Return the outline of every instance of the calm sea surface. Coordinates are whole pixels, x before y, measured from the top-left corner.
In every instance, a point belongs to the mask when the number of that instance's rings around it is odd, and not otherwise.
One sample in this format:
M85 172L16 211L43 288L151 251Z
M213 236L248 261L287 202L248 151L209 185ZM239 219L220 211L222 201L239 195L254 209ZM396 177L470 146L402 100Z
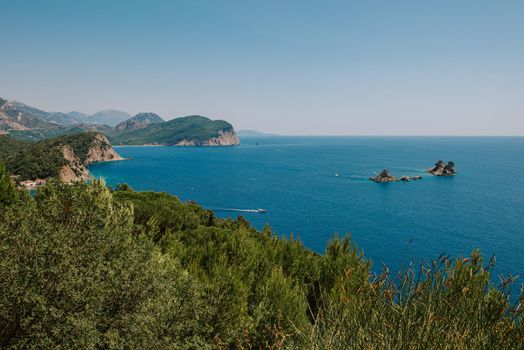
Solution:
M121 156L133 158L127 161L98 164L89 168L94 176L105 178L108 184L127 183L137 190L167 191L184 200L193 200L223 216L244 215L256 228L262 228L266 222L281 236L298 235L306 246L320 253L324 252L327 241L335 234L351 233L353 240L374 263L378 270L384 262L395 270L413 259L436 257L444 252L453 256L468 255L474 248L480 248L487 258L494 254L497 259L496 272L524 275L524 138L380 137L245 137L239 147L204 148L148 147L115 147ZM386 167L395 175L422 175L423 179L418 182L377 184L366 179ZM423 172L439 159L456 161L458 175L451 178L440 178L429 176ZM226 211L220 209L253 209L266 208L267 214Z

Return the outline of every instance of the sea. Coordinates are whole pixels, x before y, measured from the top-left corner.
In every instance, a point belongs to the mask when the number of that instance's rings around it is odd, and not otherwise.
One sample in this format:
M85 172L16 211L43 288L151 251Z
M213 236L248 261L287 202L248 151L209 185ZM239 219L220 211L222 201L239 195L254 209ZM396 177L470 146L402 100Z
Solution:
M379 273L386 265L392 271L398 271L409 264L431 259L443 254L456 258L469 256L474 249L480 249L487 262L494 255L496 259L494 275L521 275L518 281L524 282L524 137L257 137L241 137L241 145L229 147L115 147L118 153L130 160L97 164L89 167L93 176L103 178L111 185L127 183L136 190L169 192L184 201L194 201L224 217L244 216L255 228L262 229L267 223L278 236L299 238L308 249L323 254L329 240L336 236L350 235L353 243L373 262L373 269ZM434 177L424 171L439 160L454 161L458 174L452 177ZM375 183L368 180L385 168L397 177L421 175L420 181L388 183Z

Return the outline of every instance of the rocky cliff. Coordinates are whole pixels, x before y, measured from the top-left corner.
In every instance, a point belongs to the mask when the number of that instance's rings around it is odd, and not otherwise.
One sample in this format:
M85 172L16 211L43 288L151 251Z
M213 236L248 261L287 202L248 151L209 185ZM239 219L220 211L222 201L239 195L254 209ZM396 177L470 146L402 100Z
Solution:
M97 133L93 139L89 148L86 156L82 163L86 164L86 165L99 162L111 161L124 160L113 148L106 136L101 134Z
M60 180L68 183L81 180L87 180L90 176L88 171L86 167L75 153L71 146L65 144L62 148L63 156L67 163L61 167L59 171L58 176Z
M16 175L20 181L26 180L45 179L53 177L58 178L65 182L78 181L88 179L90 176L87 166L96 162L114 161L123 159L112 147L107 138L102 134L94 132L90 132L67 136L62 136L38 142L19 142L6 135L0 135L0 157L11 174Z
M87 167L90 164L101 162L123 160L123 159L112 147L106 136L98 133L91 134L88 144L87 151L83 149L84 154L77 155L74 150L70 145L64 145L62 149L64 158L67 162L67 164L63 165L59 173L59 178L65 182L82 181L91 177Z
M209 138L209 139L201 141L187 140L183 140L174 145L176 146L229 146L236 145L240 144L240 141L234 130L224 131L219 129L218 136Z

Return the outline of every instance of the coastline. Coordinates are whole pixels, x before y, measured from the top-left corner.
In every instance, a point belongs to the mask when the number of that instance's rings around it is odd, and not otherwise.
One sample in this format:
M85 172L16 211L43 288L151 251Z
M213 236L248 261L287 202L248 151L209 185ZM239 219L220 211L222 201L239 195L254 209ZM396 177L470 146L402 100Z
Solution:
M133 159L131 157L123 158L123 157L119 159L112 159L100 161L95 162L87 164L86 166L88 167L95 164L98 164L112 162L125 161Z

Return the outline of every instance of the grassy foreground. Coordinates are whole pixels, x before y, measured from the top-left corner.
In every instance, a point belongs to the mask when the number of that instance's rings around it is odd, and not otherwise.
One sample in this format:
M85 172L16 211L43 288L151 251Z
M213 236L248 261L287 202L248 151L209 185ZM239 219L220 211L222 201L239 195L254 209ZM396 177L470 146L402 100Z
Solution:
M212 212L194 204L182 203L175 197L164 193L134 192L125 186L113 192L100 182L68 185L52 181L32 198L10 186L4 171L0 179L0 348L131 349L414 349L514 349L523 347L522 298L512 305L508 295L513 279L503 279L497 287L489 284L492 262L485 263L478 252L463 260L443 256L398 273L370 274L371 264L347 238L335 238L329 242L324 255L318 255L305 248L298 240L277 238L268 227L259 233L243 219L231 220L217 219Z

